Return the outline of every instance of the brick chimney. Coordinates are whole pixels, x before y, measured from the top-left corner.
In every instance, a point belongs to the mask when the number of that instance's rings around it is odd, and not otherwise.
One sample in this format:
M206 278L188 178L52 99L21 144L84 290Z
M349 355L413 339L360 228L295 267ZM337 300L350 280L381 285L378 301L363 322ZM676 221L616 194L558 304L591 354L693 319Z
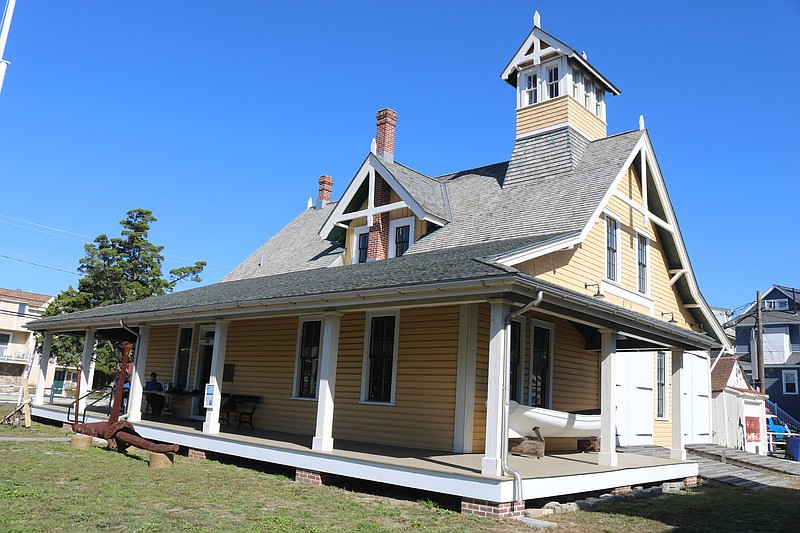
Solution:
M318 182L319 184L318 197L315 208L318 209L322 208L331 201L331 196L333 183L333 179L327 175L321 175Z
M384 108L377 113L376 151L378 156L385 161L393 162L395 136L397 117L397 113L389 108ZM389 236L389 213L382 213L373 216L373 224L369 227L368 248L368 261L381 260L388 258ZM383 178L376 174L374 196L374 205L378 207L390 203L391 189Z
M388 108L384 108L377 113L377 123L376 146L377 155L383 159L393 163L396 124L398 116L396 112Z

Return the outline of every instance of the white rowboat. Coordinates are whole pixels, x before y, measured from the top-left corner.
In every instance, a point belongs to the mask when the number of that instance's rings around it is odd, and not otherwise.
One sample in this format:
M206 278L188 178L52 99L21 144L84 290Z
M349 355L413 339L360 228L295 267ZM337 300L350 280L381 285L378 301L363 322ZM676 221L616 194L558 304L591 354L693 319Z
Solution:
M511 400L509 404L508 438L519 438L536 435L531 428L538 426L541 434L545 439L549 437L594 437L600 435L601 415L583 415L521 405Z

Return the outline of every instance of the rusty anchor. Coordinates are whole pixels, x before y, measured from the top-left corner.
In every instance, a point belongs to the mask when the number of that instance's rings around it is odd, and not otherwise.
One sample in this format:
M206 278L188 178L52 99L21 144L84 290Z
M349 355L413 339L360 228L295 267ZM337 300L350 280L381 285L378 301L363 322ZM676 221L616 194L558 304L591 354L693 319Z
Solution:
M119 413L122 402L124 385L127 375L127 367L131 347L131 343L125 342L123 346L123 359L111 412L106 422L99 422L79 424L78 419L77 399L76 402L75 419L72 426L74 432L101 438L106 440L110 449L116 451L124 452L128 447L133 446L149 452L162 453L177 452L180 446L176 444L163 444L155 443L143 437L137 433L132 423L126 420L119 420ZM80 398L80 380L78 380L76 394L76 398Z

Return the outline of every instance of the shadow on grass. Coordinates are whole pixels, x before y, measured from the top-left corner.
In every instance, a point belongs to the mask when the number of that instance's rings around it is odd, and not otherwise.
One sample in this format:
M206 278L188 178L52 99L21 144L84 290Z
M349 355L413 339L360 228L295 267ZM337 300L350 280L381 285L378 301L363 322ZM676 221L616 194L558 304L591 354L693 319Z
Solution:
M789 488L768 488L754 490L722 486L705 485L688 491L661 496L656 498L614 503L593 508L587 513L600 513L643 518L659 522L671 527L670 532L709 531L767 531L774 532L795 530L800 514L800 490Z

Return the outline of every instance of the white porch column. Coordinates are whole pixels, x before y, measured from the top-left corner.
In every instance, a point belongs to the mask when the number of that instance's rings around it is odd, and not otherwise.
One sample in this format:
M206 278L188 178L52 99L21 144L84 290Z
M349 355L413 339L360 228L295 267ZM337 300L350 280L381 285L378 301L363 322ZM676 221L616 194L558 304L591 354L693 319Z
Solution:
M316 432L312 442L312 449L318 451L333 451L333 439L332 435L333 423L335 386L337 366L341 313L326 313L322 325L321 354L319 362L318 384L318 397L316 421Z
M476 361L478 304L464 304L460 306L458 345L456 396L456 407L454 423L453 453L471 453L473 443Z
M34 405L44 405L44 393L47 383L47 376L52 343L53 335L51 332L45 332L43 340L42 352L40 357L36 389L34 399Z
M683 367L684 353L682 349L672 348L671 353L672 387L672 439L670 455L672 459L681 460L686 460L686 451L684 447L683 408Z
M215 333L212 356L211 371L209 380L209 384L214 386L213 402L212 407L206 410L206 416L202 432L208 434L219 434L220 430L219 415L221 404L221 386L223 374L229 323L226 321L216 321ZM201 390L201 403L205 398L205 390Z
M91 389L94 372L94 363L92 359L95 340L95 330L90 328L86 330L84 340L83 352L81 361L82 369L79 376L80 384L80 395L84 397ZM82 414L85 402L76 398L76 417Z
M605 466L616 466L618 462L616 447L616 414L615 409L616 375L616 332L608 329L601 329L601 345L600 360L601 382L601 400L600 404L601 410L600 451L598 455L598 465Z
M481 470L484 475L498 476L502 475L502 465L503 447L507 445L507 435L503 435L504 385L506 381L506 355L509 345L508 341L510 326L506 328L505 319L509 312L509 304L504 301L491 301L491 307L488 376L486 411L486 431L485 450Z
M133 422L141 421L141 408L143 389L143 384L145 381L145 374L150 330L150 326L140 326L138 339L136 343L134 355L134 372L131 378L131 385L129 393L128 408L128 421Z

